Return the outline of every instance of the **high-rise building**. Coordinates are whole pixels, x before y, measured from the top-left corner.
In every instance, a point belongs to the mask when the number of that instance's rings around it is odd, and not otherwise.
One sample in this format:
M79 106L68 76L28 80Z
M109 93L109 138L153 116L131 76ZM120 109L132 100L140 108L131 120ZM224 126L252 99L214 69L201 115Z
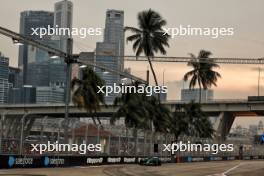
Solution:
M45 41L49 40L47 35L47 37L40 38L40 36L36 35L32 35L32 28L40 28L40 27L44 28L48 28L48 26L53 27L54 16L54 12L40 11L25 11L21 13L20 18L20 34L38 41L41 42L45 43ZM19 47L19 54L18 65L21 72L20 79L21 77L21 84L23 85L27 84L28 78L27 80L28 72L27 74L28 64L30 62L35 61L39 59L42 61L41 57L37 57L38 59L32 57L32 52L30 55L29 52L34 51L34 47L25 44ZM40 53L39 56L43 55L43 53Z
M115 46L115 54L119 56L124 56L124 13L123 11L115 10L107 10L106 15L105 25L104 36L104 43L113 43ZM118 65L120 70L123 70L124 68L124 58L122 57L117 57Z
M0 53L0 104L3 103L7 103L8 99L8 90L10 86L9 81L8 83L9 63L9 58L5 57Z
M8 103L13 104L22 104L20 103L27 104L32 104L36 103L36 88L30 85L24 85L23 87L17 88L10 88L9 90Z
M66 0L62 0L62 1L55 3L54 10L54 27L59 28L65 28L72 29L73 8L73 3L70 1ZM67 51L67 42L68 38L71 38L71 32L70 35L67 35L59 36L60 38L60 49L65 52Z
M37 63L46 62L51 59L49 58L51 57L48 52L34 46L29 45L28 48L28 63ZM56 36L43 36L43 38L41 39L36 39L36 41L38 41L44 44L57 49L60 49L60 38Z
M48 86L49 84L49 63L47 60L46 62L42 62L38 63L37 62L29 63L28 66L28 72L27 70L28 76L27 75L28 82L27 80L28 85L31 85L35 87L38 86Z
M107 10L106 15L104 35L104 41L102 42L98 42L96 45L96 63L100 63L114 70L119 70L123 71L124 69L124 58L122 57L124 54L124 13L123 11L113 10ZM111 86L115 83L117 85L121 83L120 76L120 75L112 73L105 73L105 70L99 69L95 69L97 74L103 79L105 80L106 85ZM106 103L112 103L117 95L115 94L111 94L106 97L105 96Z
M57 28L64 28L70 30L72 29L73 13L73 4L71 1L67 0L63 0L54 4L54 27ZM66 82L66 66L64 62L64 58L59 58L61 59L52 60L50 63L50 71L49 75L50 79L50 86L63 87L65 88ZM68 51L68 38L72 38L71 33L72 32L69 32L69 36L67 32L63 35L56 36L59 41L59 49L67 53Z
M49 62L49 74L48 72L49 80L49 86L65 87L66 83L66 65L65 65L63 60L59 58L55 59L51 59Z
M115 45L111 43L97 42L96 47L96 54L100 56L97 56L96 59L96 63L102 64L107 67L114 70L117 70L118 64L116 57L114 57L115 53ZM105 81L106 86L113 86L114 84L114 83L118 85L120 82L120 76L114 73L110 72L106 73L105 70L99 69L100 68L96 68L95 70L98 75ZM107 103L111 104L114 100L116 96L119 96L116 94L112 93L105 97L106 104Z
M12 86L13 87L18 87L19 85L19 76L20 70L17 68L13 67L9 67L9 70L8 81Z
M55 87L49 86L51 87L36 87L36 103L63 103L64 101L64 90L63 88Z
M193 101L198 102L199 102L200 96L200 89L182 89L181 92L181 100L187 102ZM206 102L212 100L213 100L214 94L213 95L213 90L209 90L207 88L206 90L202 89L201 92L201 102Z

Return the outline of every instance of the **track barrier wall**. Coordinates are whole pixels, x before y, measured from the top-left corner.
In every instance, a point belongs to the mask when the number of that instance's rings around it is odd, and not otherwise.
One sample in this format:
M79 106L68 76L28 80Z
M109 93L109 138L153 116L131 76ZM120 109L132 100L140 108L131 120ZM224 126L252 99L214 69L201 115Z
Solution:
M86 156L53 156L55 155L49 156L31 156L9 155L0 155L0 168L32 168L55 167L62 167L85 166L99 165L118 164L134 164L139 163L140 159L148 158L146 157L120 156L90 156L92 157ZM185 157L159 157L163 163L194 162L222 161L235 160L242 159L238 156L229 156L224 157L220 156L198 157L187 156ZM264 159L264 156L243 156L242 160L253 160Z

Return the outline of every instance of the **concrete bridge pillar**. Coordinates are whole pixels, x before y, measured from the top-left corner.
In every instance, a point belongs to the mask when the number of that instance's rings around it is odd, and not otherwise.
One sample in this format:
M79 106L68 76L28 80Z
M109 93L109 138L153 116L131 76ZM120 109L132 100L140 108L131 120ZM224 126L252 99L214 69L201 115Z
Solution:
M222 142L226 140L226 137L230 131L231 128L235 118L235 115L233 113L227 112L221 112L218 117L216 123L214 124L215 136L215 142L221 143Z

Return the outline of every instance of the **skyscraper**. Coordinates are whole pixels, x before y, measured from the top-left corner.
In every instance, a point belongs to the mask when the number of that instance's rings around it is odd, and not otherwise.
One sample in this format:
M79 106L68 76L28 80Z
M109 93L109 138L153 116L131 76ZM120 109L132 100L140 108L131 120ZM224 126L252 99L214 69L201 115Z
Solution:
M27 72L28 74L27 79L27 83L28 85L37 86L48 86L49 84L49 62L47 61L43 62L37 63L39 62L28 63L28 67Z
M71 1L67 0L63 0L54 4L54 27L59 28L66 28L70 30L72 29L73 8L73 4ZM59 59L57 59L50 62L50 86L56 86L60 85L60 86L65 88L66 82L66 65L64 62L63 58ZM58 38L59 42L59 49L67 53L68 43L68 39L72 37L70 32L69 35L65 35L55 36Z
M54 27L63 28L73 29L72 28L73 8L73 4L72 2L67 0L65 0L55 3L54 10ZM68 38L70 38L73 36L64 35L66 36L60 36L60 49L65 52L67 51L67 42Z
M12 87L18 87L19 85L19 76L20 70L17 68L13 67L9 67L9 70L8 81L11 85L12 83Z
M32 104L36 103L36 88L30 85L25 85L19 88L10 88L9 90L8 99L8 103L13 104L22 104L20 103L27 104Z
M64 101L64 89L62 88L57 87L53 86L49 86L51 87L36 87L36 103L40 103L38 104L45 103L63 103Z
M31 35L32 33L32 29L30 28L38 28L42 27L46 28L49 26L53 27L53 24L54 16L53 12L41 11L25 11L21 13L20 18L20 34L38 41L41 42L48 40L45 36L42 40L38 35ZM20 74L21 80L21 84L27 84L28 79L27 78L28 75L27 72L29 60L29 56L33 56L28 54L35 48L30 46L25 44L19 47L19 54L18 65L21 71L21 76ZM31 57L30 59L31 61L36 60L36 59Z
M48 75L49 77L49 86L65 87L66 79L66 65L62 59L58 58L54 59L51 59L49 62L49 71Z
M115 10L107 10L106 15L105 25L104 36L104 43L113 43L115 46L115 51L116 55L121 56L125 55L124 54L124 13L123 11ZM118 61L118 65L120 70L123 70L124 68L124 59L123 57L119 57L115 59L119 60Z
M106 66L111 69L116 70L118 69L118 62L116 58L115 56L114 58L115 52L115 46L113 43L97 42L96 45L96 54L100 56L97 56L96 59L96 63L105 65ZM120 76L114 73L109 73L111 72L106 73L105 70L100 69L96 68L96 72L104 81L105 79L105 84L108 86L112 86L115 84L113 83L119 84L120 80ZM116 95L113 93L112 93L105 97L106 104L107 103L112 103L117 95Z
M102 42L98 42L96 45L96 62L104 65L114 70L123 70L124 68L124 58L119 56L123 56L124 54L124 13L123 11L115 10L107 10L106 15L104 35L104 41ZM105 70L97 69L96 68L96 73L103 79L105 80L106 85L111 86L115 83L120 85L120 75L112 73L105 73ZM117 95L115 94L110 94L109 96L105 97L106 103L112 103Z
M0 104L3 103L7 103L8 99L8 93L9 85L8 80L9 64L9 58L5 57L0 53Z

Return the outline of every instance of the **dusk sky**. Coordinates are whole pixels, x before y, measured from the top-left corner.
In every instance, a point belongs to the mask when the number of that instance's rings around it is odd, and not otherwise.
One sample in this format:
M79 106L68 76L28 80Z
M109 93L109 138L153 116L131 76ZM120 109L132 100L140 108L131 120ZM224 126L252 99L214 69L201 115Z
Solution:
M194 27L219 27L234 28L234 35L221 37L216 39L206 36L183 36L170 39L170 47L166 56L188 56L187 53L193 53L197 55L200 49L205 49L211 51L214 57L231 57L254 58L260 58L264 57L264 25L263 21L264 13L263 9L264 5L264 0L258 0L245 1L237 0L224 0L220 1L216 0L162 0L135 0L131 1L117 0L71 0L74 4L73 21L73 27L99 27L104 28L105 16L106 9L111 9L124 10L126 26L137 26L137 13L143 10L150 8L159 12L167 21L167 27L179 27L179 25L190 25ZM216 71L221 72L222 78L218 82L218 87L214 89L216 99L246 99L248 95L257 95L257 79L258 73L256 70L257 65L249 65L245 66L239 65L219 65L222 67ZM0 25L17 32L19 31L19 24L20 12L27 10L42 10L53 11L54 4L58 0L47 0L43 1L31 0L8 0L0 6ZM159 82L162 83L162 73L165 68L165 84L169 87L168 99L179 99L179 92L183 85L181 81L184 73L190 69L186 64L162 63L155 63L154 66L157 73ZM17 67L18 57L18 48L12 44L12 40L0 35L0 51L6 56L10 58L10 64ZM74 52L87 51L94 51L96 41L102 41L103 36L88 36L85 40L75 35L74 40ZM148 64L140 62L126 62L125 66L132 68L132 73L145 78L145 73ZM126 55L133 55L130 44L126 46ZM261 93L264 94L264 72L261 81Z

